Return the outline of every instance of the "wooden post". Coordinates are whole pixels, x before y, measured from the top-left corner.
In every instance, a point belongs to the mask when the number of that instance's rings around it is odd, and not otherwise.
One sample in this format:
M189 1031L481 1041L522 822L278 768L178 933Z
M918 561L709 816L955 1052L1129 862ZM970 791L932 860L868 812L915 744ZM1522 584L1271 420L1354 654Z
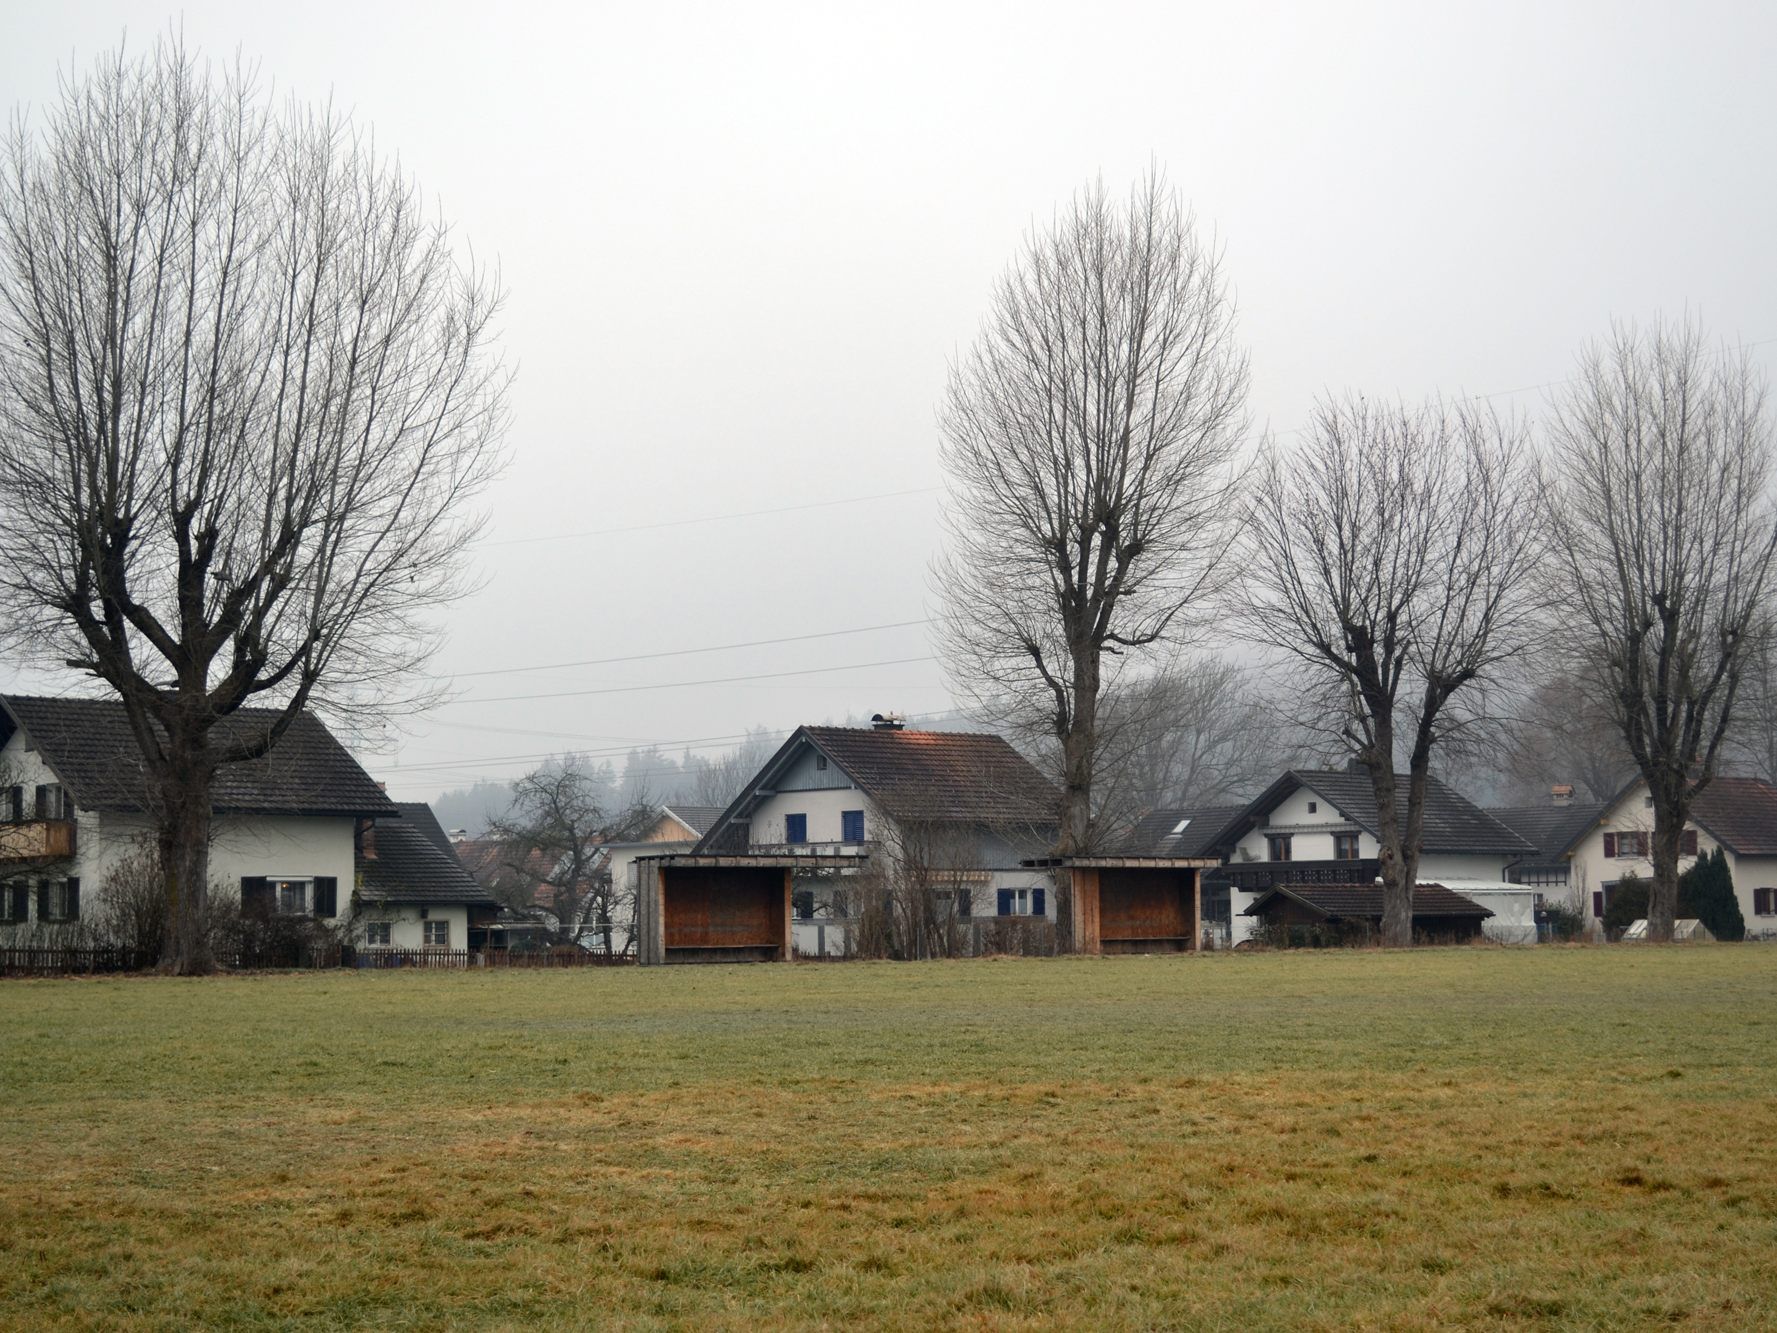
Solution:
M778 956L778 961L792 961L794 957L793 947L794 897L794 871L792 867L785 866L783 873L783 929L782 942Z
M1190 949L1193 953L1202 951L1202 903L1201 884L1202 872L1200 868L1194 867L1187 872L1190 878L1190 907L1189 918L1191 929L1191 940Z
M1073 941L1074 953L1097 955L1102 951L1101 930L1100 876L1096 869L1069 867L1066 872L1070 878L1072 905Z
M667 908L667 870L663 863L657 866L651 889L652 902L646 936L649 944L650 962L661 966L666 962L665 951L665 919Z

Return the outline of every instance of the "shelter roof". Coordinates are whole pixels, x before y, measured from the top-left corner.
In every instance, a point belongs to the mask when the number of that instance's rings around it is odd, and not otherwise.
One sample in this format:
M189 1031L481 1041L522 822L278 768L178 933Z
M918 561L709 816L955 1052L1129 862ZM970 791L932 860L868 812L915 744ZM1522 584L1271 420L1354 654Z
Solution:
M1276 886L1262 894L1245 910L1245 915L1260 915L1264 905L1281 896L1323 913L1329 920L1380 918L1383 913L1383 888L1380 884L1360 885L1293 884ZM1440 884L1420 883L1413 891L1412 917L1491 917L1493 912Z

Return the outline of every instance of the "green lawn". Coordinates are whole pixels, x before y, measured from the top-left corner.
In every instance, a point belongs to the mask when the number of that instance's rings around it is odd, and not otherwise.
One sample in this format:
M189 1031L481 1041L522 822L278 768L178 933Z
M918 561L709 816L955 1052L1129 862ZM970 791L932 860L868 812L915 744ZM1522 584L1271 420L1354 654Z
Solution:
M1686 1324L1734 1329L1777 1321L1777 947L1593 948L743 967L459 975L337 973L186 981L139 979L0 983L0 1320L12 1325L736 1325L1365 1327Z

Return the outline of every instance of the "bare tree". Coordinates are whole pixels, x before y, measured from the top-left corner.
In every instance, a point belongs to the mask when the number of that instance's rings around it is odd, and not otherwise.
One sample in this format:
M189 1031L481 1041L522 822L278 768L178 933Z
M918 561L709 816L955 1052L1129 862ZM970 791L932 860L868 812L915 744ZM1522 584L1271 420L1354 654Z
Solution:
M750 729L740 745L713 758L693 755L687 757L684 768L691 781L689 795L692 803L708 806L725 807L737 797L748 782L783 743L784 735L762 727Z
M1126 683L1106 694L1101 711L1101 753L1095 817L1100 826L1126 824L1152 808L1197 806L1248 800L1290 766L1302 761L1310 752L1309 737L1261 686L1259 673L1239 663L1203 654L1184 657L1150 676Z
M1249 597L1244 616L1254 635L1296 663L1307 708L1370 776L1377 807L1384 899L1383 942L1400 947L1412 942L1411 907L1423 835L1428 777L1435 748L1474 729L1487 682L1528 640L1531 611L1525 589L1536 553L1534 509L1527 496L1531 460L1522 428L1476 406L1381 407L1356 397L1318 404L1302 447L1287 452L1270 446L1261 465L1245 541ZM1406 791L1400 791L1396 766L1405 759Z
M577 944L590 929L602 935L607 951L618 928L633 938L634 903L627 886L614 884L605 861L604 844L636 838L658 816L658 809L643 791L629 805L613 811L605 805L604 794L609 788L603 772L571 754L557 764L536 770L515 781L513 803L507 814L493 824L488 837L500 844L501 882L518 887L520 896L507 905L522 908L544 908L555 922L554 935L560 944Z
M1761 638L1761 603L1771 585L1777 518L1772 493L1772 444L1763 383L1744 354L1710 355L1695 325L1661 325L1645 333L1626 326L1582 354L1579 375L1553 405L1547 503L1555 554L1550 573L1560 639L1578 670L1595 672L1628 752L1649 789L1654 817L1648 935L1669 940L1676 908L1681 834L1693 802L1719 771L1746 672Z
M1003 721L1033 723L1054 737L1062 752L1063 800L1058 848L1064 854L1088 847L1105 657L1139 652L1177 635L1222 573L1232 458L1246 424L1247 358L1234 339L1235 314L1218 249L1199 240L1193 219L1156 171L1119 208L1097 184L1049 227L1032 233L1022 255L995 288L988 319L971 352L952 368L943 423L950 542L934 573L944 598L941 638L952 675L982 711Z
M141 754L170 904L163 967L193 973L212 966L203 931L213 777L221 766L266 755L303 708L385 708L434 641L424 613L459 590L457 556L476 527L464 508L497 467L507 376L489 350L498 285L455 260L445 227L426 218L417 186L332 108L272 107L246 68L214 75L174 39L135 60L111 53L84 80L69 79L38 130L17 119L0 162L0 547L0 631L36 661L69 664L120 696Z
M1547 799L1551 783L1570 782L1582 788L1591 801L1611 800L1636 769L1625 749L1606 702L1599 697L1595 678L1559 672L1551 678L1545 671L1537 682L1526 686L1511 709L1505 737L1505 768L1518 792L1529 799Z

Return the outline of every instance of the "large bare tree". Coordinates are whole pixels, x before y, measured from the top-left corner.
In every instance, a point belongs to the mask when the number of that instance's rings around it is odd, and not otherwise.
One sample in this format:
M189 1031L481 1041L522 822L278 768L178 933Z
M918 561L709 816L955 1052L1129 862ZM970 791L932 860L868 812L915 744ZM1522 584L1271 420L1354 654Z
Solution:
M1369 774L1377 808L1384 897L1383 940L1394 947L1412 943L1411 906L1423 835L1433 749L1475 730L1489 678L1528 644L1532 609L1526 591L1536 552L1534 508L1528 489L1533 464L1523 427L1475 405L1384 406L1353 397L1319 403L1299 448L1269 447L1258 471L1244 545L1248 579L1244 616L1255 637L1294 660L1306 711Z
M493 474L504 429L506 374L489 348L498 284L456 259L445 227L428 217L415 184L333 109L271 103L241 66L216 73L172 39L138 58L109 54L84 78L69 77L38 123L16 119L0 162L0 547L0 629L36 662L67 663L120 696L141 754L170 902L163 966L182 972L211 967L204 931L212 784L219 767L269 753L301 708L386 704L432 643L425 612L459 590L456 557L476 526L465 505Z
M1235 313L1218 248L1199 239L1194 220L1157 172L1149 174L1120 205L1099 184L1087 190L1051 226L1035 231L994 292L988 317L974 347L952 369L942 421L950 541L934 572L944 599L941 640L953 678L985 714L1051 734L1060 748L1063 799L1058 851L1082 851L1092 839L1092 793L1107 656L1137 654L1180 633L1224 568L1232 459L1246 424L1247 358L1235 340Z
M1772 490L1772 442L1764 382L1743 353L1711 352L1697 326L1682 322L1639 330L1625 325L1581 355L1579 374L1556 399L1550 425L1549 483L1545 491L1556 558L1551 565L1555 626L1576 670L1596 673L1613 719L1652 799L1654 876L1649 895L1649 936L1669 940L1676 908L1681 836L1693 802L1715 776L1725 753L1744 678L1762 639L1763 601L1771 589L1777 522Z

